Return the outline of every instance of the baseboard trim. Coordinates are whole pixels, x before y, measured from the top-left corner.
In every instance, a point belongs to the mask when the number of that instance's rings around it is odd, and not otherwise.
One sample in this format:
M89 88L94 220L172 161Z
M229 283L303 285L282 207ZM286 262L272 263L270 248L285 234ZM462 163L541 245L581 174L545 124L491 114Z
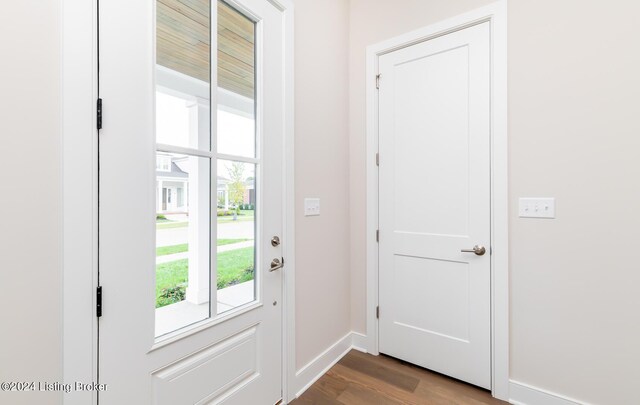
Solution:
M353 349L357 350L361 352L368 353L367 346L368 348L368 340L366 335L357 332L353 332L351 333L352 337L352 343Z
M350 332L344 336L315 358L296 372L296 393L295 397L297 398L301 395L322 376L353 348L353 340L352 333Z
M509 403L516 405L591 405L585 402L580 401L555 393L523 383L512 380L510 380L509 389L510 398Z

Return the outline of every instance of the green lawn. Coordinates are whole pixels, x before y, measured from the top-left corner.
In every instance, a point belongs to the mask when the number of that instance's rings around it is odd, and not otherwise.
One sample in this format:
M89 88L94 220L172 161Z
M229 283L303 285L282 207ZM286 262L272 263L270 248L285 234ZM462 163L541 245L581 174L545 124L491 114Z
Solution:
M255 211L253 210L240 210L236 220L236 222L238 221L242 222L247 221L253 221L255 217ZM228 215L230 216L219 216L218 218L218 222L233 222L233 215Z
M161 256L173 254L180 253L188 251L188 244L178 244L180 245L165 246L156 248L156 256Z
M188 251L188 244L180 244L176 245L159 247L156 250L156 256L161 256L179 253L186 252ZM217 246L221 246L243 242L250 239L217 239Z
M188 227L189 224L188 221L175 221L164 219L156 219L156 229L170 229ZM240 210L236 221L244 222L245 221L253 221L255 216L255 210ZM218 222L233 222L233 215L226 216L218 216L217 219Z
M254 247L245 248L224 252L218 254L218 267L217 288L221 289L232 285L251 280L254 278ZM188 280L188 259L179 260L156 265L156 308L180 301L184 296L184 291L176 295L168 294L167 291L173 292L178 286L181 291L185 286ZM167 297L167 295L173 295L173 297Z
M217 239L217 246L221 246L226 245L238 243L250 240L251 239Z
M156 224L156 229L166 229L179 228L188 227L188 221L174 222L176 221L157 221Z

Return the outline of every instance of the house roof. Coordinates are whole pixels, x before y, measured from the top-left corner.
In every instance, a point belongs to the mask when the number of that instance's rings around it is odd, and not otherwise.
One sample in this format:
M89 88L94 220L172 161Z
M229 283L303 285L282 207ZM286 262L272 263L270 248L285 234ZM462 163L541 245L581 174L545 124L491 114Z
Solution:
M170 178L183 179L187 179L189 174L180 169L176 163L172 161L171 166L171 171L156 171L157 176L159 177Z

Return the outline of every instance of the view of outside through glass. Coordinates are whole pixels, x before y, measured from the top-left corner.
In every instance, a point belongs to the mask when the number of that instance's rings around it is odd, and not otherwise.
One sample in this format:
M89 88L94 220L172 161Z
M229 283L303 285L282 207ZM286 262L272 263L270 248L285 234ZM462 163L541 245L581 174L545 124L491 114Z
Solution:
M211 34L217 34L218 46L217 89L218 103L213 121L210 100L210 10L208 6L190 10L169 7L157 0L157 59L158 79L156 93L156 210L156 336L163 335L254 301L256 297L256 242L257 185L256 176L260 162L256 155L255 86L255 23L225 3L217 1L218 26ZM212 144L211 121L216 122L216 142ZM211 175L213 168L218 172L214 180ZM217 159L218 154L223 154L225 159Z

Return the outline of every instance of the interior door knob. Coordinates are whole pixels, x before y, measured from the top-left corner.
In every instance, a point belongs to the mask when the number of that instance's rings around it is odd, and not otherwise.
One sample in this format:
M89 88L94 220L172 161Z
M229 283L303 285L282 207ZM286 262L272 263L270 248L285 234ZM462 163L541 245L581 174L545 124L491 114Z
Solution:
M486 250L484 246L479 245L475 245L472 249L462 249L461 252L468 253L473 253L479 256L481 256L485 254L486 252Z

